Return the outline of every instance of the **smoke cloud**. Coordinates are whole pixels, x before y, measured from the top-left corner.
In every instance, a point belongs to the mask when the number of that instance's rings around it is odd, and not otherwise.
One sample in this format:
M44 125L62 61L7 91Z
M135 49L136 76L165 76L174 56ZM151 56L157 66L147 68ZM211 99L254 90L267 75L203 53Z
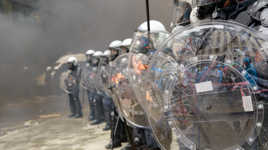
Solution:
M146 19L145 0L113 0L111 1L103 0L41 0L37 3L33 4L36 9L32 16L24 16L19 14L13 15L0 15L0 70L1 74L0 83L1 96L15 96L17 97L39 95L47 89L41 89L36 86L35 78L42 74L45 70L46 66L51 65L61 56L67 53L74 52L83 52L88 49L104 50L111 40L122 40L126 38L132 37L134 31L138 25ZM171 18L171 1L155 0L151 1L151 18L159 20L168 26Z

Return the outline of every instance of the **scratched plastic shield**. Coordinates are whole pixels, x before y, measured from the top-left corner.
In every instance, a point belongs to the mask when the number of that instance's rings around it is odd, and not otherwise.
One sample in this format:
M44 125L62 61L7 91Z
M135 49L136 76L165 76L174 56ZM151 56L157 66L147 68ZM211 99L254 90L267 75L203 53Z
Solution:
M92 88L92 90L99 90L100 88L100 83L97 81L99 81L98 78L98 67L93 67L91 68L90 68L88 76L89 76L88 81L88 86Z
M96 85L95 87L96 82L92 82L95 81L97 77L98 78L97 72L97 68L95 66L94 68L90 66L86 63L80 65L82 69L80 83L80 96L81 102L83 109L82 108L83 114L89 114L89 101L87 100L90 93L91 92L96 92ZM88 124L88 116L86 115L84 115L83 120L83 124Z
M165 119L164 115L160 109L162 109L161 105L157 102L155 97L159 97L156 99L162 99L162 91L154 88L152 82L154 82L153 76L148 76L149 70L149 65L152 57L160 46L162 42L168 38L168 34L164 32L158 33L151 33L149 38L152 43L149 46L147 53L145 53L144 48L143 39L148 37L148 33L139 33L135 34L133 39L133 43L130 50L131 51L130 55L129 64L129 78L133 87L136 96L140 104L146 112L147 117L150 121L150 126L152 129L152 131L156 131L155 134L157 138L156 139L160 145L164 149L170 149L171 147L174 149L178 149L177 143L172 136L171 128L169 127L168 123ZM149 118L153 116L158 118L154 120L151 118ZM162 72L161 70L155 69L156 72ZM171 57L164 58L169 61ZM151 112L155 115L150 115ZM163 62L163 60L160 61ZM152 90L155 89L155 91Z
M107 65L106 70L103 70L103 73L106 74L108 79L107 84L107 94L112 97L114 103L116 108L117 108L119 115L122 118L123 117L120 110L118 109L120 109L119 100L118 96L116 92L116 84L113 79L114 79L114 75L116 72L117 67L115 63L114 62L110 62L108 66Z
M144 104L149 120L150 125L154 133L163 149L179 149L202 150L213 149L222 150L229 150L245 149L249 147L254 148L255 143L263 124L264 108L263 104L259 103L256 95L263 91L255 79L258 78L258 66L263 66L267 61L267 44L258 33L236 23L218 21L220 22L208 22L186 27L170 36L152 58L148 70L147 79L151 84L146 83L143 87L148 86L140 96L148 101ZM171 139L170 143L162 140L166 130L166 135L171 135ZM173 148L174 141L177 141L177 147ZM167 125L163 126L163 119Z
M132 125L136 127L140 127L144 128L148 127L148 124L146 116L144 111L140 104L139 104L134 92L128 76L129 74L128 70L129 54L124 54L120 56L114 61L115 68L111 71L113 86L113 90L118 98L118 108L123 117Z
M164 91L160 89L155 87L155 84L151 84L155 81L154 80L153 76L149 76L148 72L149 67L148 62L149 64L149 57L143 54L131 54L130 57L129 69L130 73L130 80L131 80L134 91L137 97L139 102L145 111L146 112L149 123L152 130L156 136L156 139L163 149L178 149L177 141L172 138L173 134L172 134L170 126L169 126L164 113L162 101L158 101L158 100L162 100L164 95ZM160 73L163 70L158 70L154 68L156 72ZM164 58L166 59L171 63L168 59L169 58ZM167 80L164 82L168 82ZM176 66L176 61L175 64Z
M110 68L109 64L102 64L102 62L100 66L99 64L98 71L98 81L100 84L101 90L102 88L105 93L106 94L110 96L112 95L111 92L111 90L109 88L110 83L109 82L110 70L109 66Z

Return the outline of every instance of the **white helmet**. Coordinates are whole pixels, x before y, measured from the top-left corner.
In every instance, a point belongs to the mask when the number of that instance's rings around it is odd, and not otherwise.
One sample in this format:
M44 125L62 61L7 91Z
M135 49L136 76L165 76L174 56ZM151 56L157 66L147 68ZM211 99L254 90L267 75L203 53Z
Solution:
M48 72L52 70L52 67L51 66L47 66L46 71Z
M92 55L96 52L93 50L87 50L86 53L86 55Z
M104 52L104 56L108 56L107 57L111 56L111 51L109 50L105 50Z
M103 52L101 51L97 51L92 55L95 57L99 57L103 55Z
M126 39L122 42L121 46L127 47L131 45L132 41L131 37L130 39L129 37L128 39Z
M68 58L67 63L71 63L75 66L79 65L78 64L78 61L76 57L72 56Z
M149 31L153 33L160 32L167 32L166 28L165 27L160 21L154 20L150 20L150 30L152 31ZM148 28L147 21L143 22L138 28L138 31L143 32L147 32L148 30Z
M121 46L122 45L122 41L118 40L116 40L114 41L109 44L109 48L117 48Z

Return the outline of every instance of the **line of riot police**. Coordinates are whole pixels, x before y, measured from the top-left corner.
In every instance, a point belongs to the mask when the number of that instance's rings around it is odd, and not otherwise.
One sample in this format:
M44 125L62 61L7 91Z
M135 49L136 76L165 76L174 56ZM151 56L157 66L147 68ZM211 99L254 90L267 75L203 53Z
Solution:
M268 87L267 60L268 56L267 43L268 15L267 11L268 3L264 0L174 0L174 15L172 25L173 31L169 33L161 22L154 20L150 21L150 32L148 33L148 22L144 22L137 28L133 38L122 41L112 41L105 52L89 50L85 53L87 61L81 70L73 56L68 61L70 72L66 80L67 91L69 96L71 113L70 117L78 118L82 116L81 106L79 98L79 86L86 90L89 103L89 119L92 125L106 122L105 130L111 129L111 141L105 148L110 149L121 146L121 142L129 142L125 149L176 149L205 150L209 149L226 150L260 150L264 149L267 138L267 119L264 115L266 109Z

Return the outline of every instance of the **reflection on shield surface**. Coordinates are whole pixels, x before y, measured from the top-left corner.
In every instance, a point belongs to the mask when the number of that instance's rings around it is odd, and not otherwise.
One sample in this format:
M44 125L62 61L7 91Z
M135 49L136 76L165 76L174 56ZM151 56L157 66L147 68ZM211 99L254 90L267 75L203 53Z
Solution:
M129 59L129 54L125 54L120 56L114 61L114 65L117 66L111 70L111 76L112 76L111 80L113 84L115 94L118 98L117 100L118 108L123 117L132 125L138 127L147 127L148 125L147 119L144 111L140 104L138 102L137 98L134 93L133 88L129 80L129 71L128 67Z
M261 36L246 27L230 22L210 22L191 26L178 31L169 37L168 39L153 57L148 68L148 73L144 78L139 78L142 88L138 89L135 93L139 93L137 97L145 100L142 104L147 113L150 125L161 146L165 149L173 149L174 144L182 149L198 149L202 150L209 149L225 150L230 149L241 149L245 147L252 147L256 139L260 132L263 122L263 104L258 100L259 85L256 79L260 78L257 73L259 66L267 63L267 43L263 40Z

